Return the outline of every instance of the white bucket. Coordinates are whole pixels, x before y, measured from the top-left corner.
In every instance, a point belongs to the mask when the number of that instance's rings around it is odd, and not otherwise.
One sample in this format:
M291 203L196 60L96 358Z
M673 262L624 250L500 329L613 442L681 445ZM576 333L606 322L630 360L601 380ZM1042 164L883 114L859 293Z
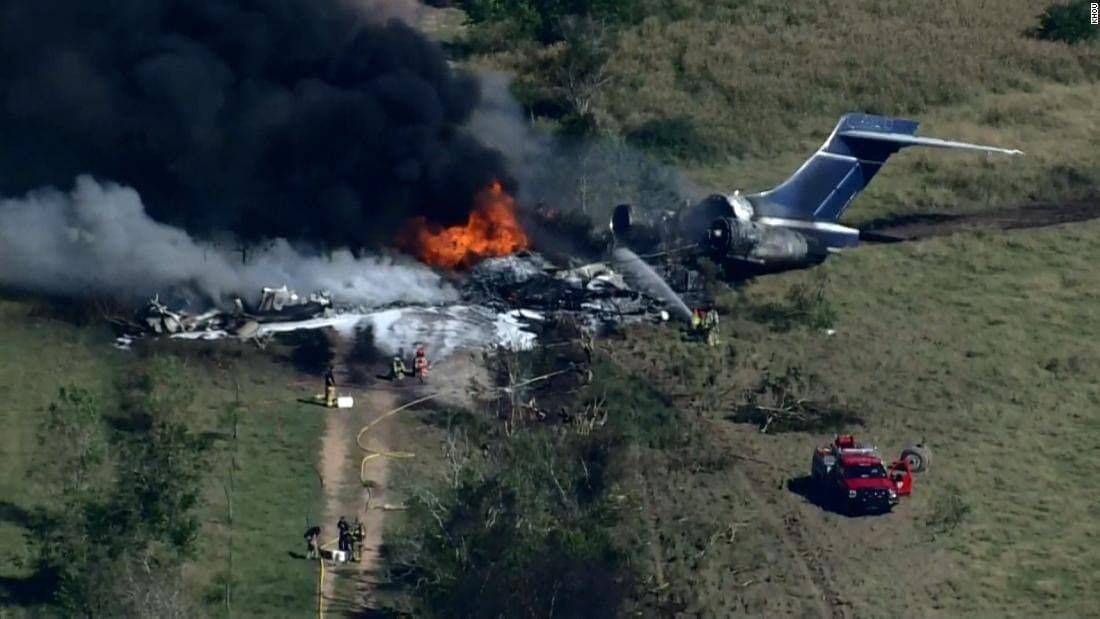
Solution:
M340 550L331 550L332 561L335 563L345 563L347 560L347 552Z
M353 408L353 398L350 396L341 396L337 398L337 407L342 409L345 408Z

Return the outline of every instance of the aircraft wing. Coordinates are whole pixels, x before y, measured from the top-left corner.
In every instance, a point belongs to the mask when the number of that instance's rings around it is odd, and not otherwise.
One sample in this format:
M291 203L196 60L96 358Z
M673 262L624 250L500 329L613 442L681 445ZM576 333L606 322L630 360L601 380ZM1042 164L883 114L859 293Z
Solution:
M853 138L895 143L903 146L916 145L932 147L961 149L1000 153L1012 155L1023 154L1021 150L1011 149L960 142L927 137L921 137L900 133L886 133L874 131L854 130L845 130L838 132L839 137Z

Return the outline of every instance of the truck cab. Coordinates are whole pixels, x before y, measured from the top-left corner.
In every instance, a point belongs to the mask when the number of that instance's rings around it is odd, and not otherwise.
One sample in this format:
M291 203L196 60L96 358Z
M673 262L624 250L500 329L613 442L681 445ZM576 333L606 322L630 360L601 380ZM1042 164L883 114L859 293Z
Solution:
M893 482L888 477L881 459L876 456L860 455L842 455L834 468L831 481L839 503L845 507L847 513L889 512L898 501L897 490Z
M862 446L850 435L839 435L832 444L816 448L813 458L811 476L819 493L846 513L889 512L898 502L898 488L894 479L889 476L876 448Z

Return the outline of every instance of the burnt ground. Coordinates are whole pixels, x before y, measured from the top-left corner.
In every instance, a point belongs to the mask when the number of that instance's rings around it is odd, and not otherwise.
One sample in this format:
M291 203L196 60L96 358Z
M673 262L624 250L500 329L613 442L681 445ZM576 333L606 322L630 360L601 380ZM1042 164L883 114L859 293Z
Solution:
M962 214L950 213L917 213L880 218L859 226L864 241L895 242L910 241L968 231L985 230L1006 230L1035 228L1090 220L1100 218L1100 198L1095 197L1081 200L1056 203L1036 203L1011 208L990 210Z

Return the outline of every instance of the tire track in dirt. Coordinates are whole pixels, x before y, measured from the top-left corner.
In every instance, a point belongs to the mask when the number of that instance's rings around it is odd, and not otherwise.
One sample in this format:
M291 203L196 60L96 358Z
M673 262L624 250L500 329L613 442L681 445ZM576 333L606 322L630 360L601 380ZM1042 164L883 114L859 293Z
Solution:
M811 576L824 595L824 599L830 610L830 616L837 617L847 617L851 615L844 600L837 590L831 571L826 561L821 556L821 548L809 542L805 535L805 528L797 508L786 512L782 518L785 534L799 550L802 560L807 566Z
M636 474L636 479L641 489L641 500L644 514L643 518L648 533L652 540L650 545L654 566L656 591L662 589L668 584L665 577L665 559L660 537L653 518L654 510L650 497L650 488L643 473L639 470Z
M970 232L982 230L1011 230L1036 228L1088 221L1100 218L1100 198L1053 203L1035 203L1013 207L966 213L937 212L931 213L915 213L879 218L858 226L865 240L887 242L913 241L960 232Z
M757 506L756 512L760 515L763 524L773 532L791 559L797 571L812 593L819 616L824 617L847 617L848 613L844 609L827 570L821 569L820 561L810 561L814 556L813 550L795 525L799 521L788 511L781 517L775 515L774 506L763 498L756 488L757 482L739 468L734 468L734 476L751 502Z

